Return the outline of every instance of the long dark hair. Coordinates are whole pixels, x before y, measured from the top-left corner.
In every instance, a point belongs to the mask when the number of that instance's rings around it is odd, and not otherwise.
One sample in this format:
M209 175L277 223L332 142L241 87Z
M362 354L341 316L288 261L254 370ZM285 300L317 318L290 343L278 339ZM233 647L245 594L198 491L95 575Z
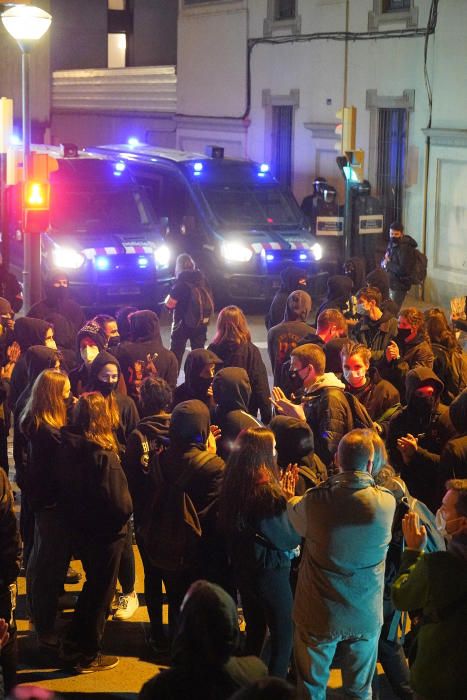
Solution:
M436 343L442 345L450 352L454 351L461 352L463 351L458 343L455 333L450 327L447 319L443 311L438 308L433 308L425 311L425 321L426 329L432 343Z
M227 534L235 532L241 524L279 515L286 508L286 501L280 485L278 469L273 456L274 434L268 429L260 427L243 429L237 438L226 467L219 504L219 526Z

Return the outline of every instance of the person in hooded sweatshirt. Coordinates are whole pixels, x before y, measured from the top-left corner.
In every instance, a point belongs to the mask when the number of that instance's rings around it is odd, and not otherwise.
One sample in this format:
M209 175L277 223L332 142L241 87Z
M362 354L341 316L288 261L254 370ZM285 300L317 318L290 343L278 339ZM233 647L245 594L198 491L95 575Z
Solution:
M199 348L205 348L209 318L205 319L194 328L189 327L186 322L186 314L190 301L192 287L203 288L212 301L212 294L204 274L197 268L194 260L186 253L182 253L176 258L175 271L176 281L165 301L166 309L173 311L173 317L170 349L176 357L180 368L187 341L190 341L191 350Z
M24 356L27 349L33 345L42 345L55 350L57 349L52 324L40 319L23 317L15 320L14 332L14 336L20 347L21 351L21 355L15 365L10 380L10 389L8 399L8 405L11 411L14 411L16 402L22 392L28 383L27 370Z
M371 358L373 363L380 361L383 357L386 349L391 340L397 336L398 328L397 320L392 313L382 308L382 295L377 287L361 287L356 294L358 321L351 331L352 337L357 341L365 345L371 350Z
M389 240L385 255L381 263L381 267L389 273L389 286L390 298L397 306L397 311L401 308L407 293L412 285L412 276L415 266L415 250L418 244L412 237L404 233L404 226L399 222L394 222L390 225Z
M47 316L46 321L52 324L54 331L54 339L58 349L62 356L62 366L68 374L79 365L79 358L76 351L76 333L71 322L59 313L52 313Z
M239 307L231 305L222 309L219 313L216 326L216 333L208 348L221 358L225 367L232 366L241 367L246 370L250 381L252 392L249 407L249 411L255 418L259 409L262 422L268 425L272 414L269 396L269 386L267 372L259 350L251 341L251 334L244 314Z
M440 457L439 476L439 490L441 494L446 480L453 478L462 479L467 479L467 389L464 389L458 396L449 406L449 417L452 424L456 431L456 435L449 440L445 445Z
M406 388L407 406L391 418L388 429L387 444L390 462L406 483L410 493L428 506L435 513L440 504L439 495L439 467L440 455L449 439L455 436L455 430L449 418L449 410L439 402L443 388L443 384L431 369L420 367L408 372L406 379Z
M376 287L380 291L382 298L381 309L390 312L392 315L397 316L398 310L398 305L391 301L389 294L389 277L387 272L379 267L378 267L370 271L366 276L366 286Z
M261 427L261 423L248 412L248 408L251 396L251 387L247 372L242 368L228 367L219 371L214 377L212 386L215 406L213 422L220 430L220 437L217 441L217 452L225 460L229 457L238 434L245 428Z
M152 564L145 550L144 538L140 537L140 529L154 494L156 486L155 472L160 453L169 446L170 409L172 404L172 390L165 380L160 378L146 377L141 386L140 403L142 417L134 431L129 436L123 462L133 502L136 539L142 560L144 572L144 592L150 623L150 636L149 643L155 653L168 649L163 627L163 615L162 572Z
M188 400L177 405L172 413L169 431L170 447L160 455L160 466L164 480L173 484L183 473L190 477L183 488L191 500L198 516L202 531L197 551L193 553L193 562L186 569L163 572L169 605L169 613L172 627L189 584L201 576L212 580L219 580L219 561L217 556L219 546L217 528L217 506L224 473L224 462L216 453L211 440L209 411L205 404L198 400ZM205 452L211 452L210 457Z
M328 278L327 289L327 295L317 312L316 316L316 320L323 311L329 309L336 309L342 312L345 318L347 319L353 316L352 305L352 294L353 284L352 280L349 276L341 275L334 275Z
M273 418L269 426L275 437L277 456L277 464L282 474L290 464L298 466L298 479L295 490L296 495L303 495L308 488L312 488L327 479L327 470L323 462L314 451L314 439L313 432L306 422L289 416L279 415Z
M313 330L310 325L306 323L312 307L312 300L308 293L303 291L294 291L288 296L284 317L282 322L270 328L267 336L268 352L274 378L274 383L278 384L280 380L282 365L288 360L291 350L307 335Z
M280 275L281 281L281 285L275 294L268 313L265 318L265 323L267 330L275 326L283 321L288 298L292 292L299 290L306 291L307 284L306 273L301 268L290 266L281 271Z
M136 427L139 419L138 411L132 397L118 392L118 383L121 373L119 364L115 357L106 351L101 351L91 365L87 387L87 391L96 391L102 394L109 409L112 420L112 426L119 446L120 454L124 453L129 436ZM118 596L118 601L114 619L121 620L130 619L139 607L138 597L135 588L135 562L133 549L131 528L128 528L122 553L118 576L122 589L121 595Z
M27 316L33 318L37 318L46 320L52 314L59 314L67 319L71 324L75 334L85 325L86 319L82 307L70 297L68 279L62 275L56 275L47 281L44 286L45 297L32 306L28 312Z
M139 694L139 700L173 700L184 698L192 700L228 700L235 691L250 684L267 675L267 668L257 657L247 656L238 656L240 643L240 633L236 606L230 595L219 586L204 580L199 580L191 585L183 601L176 635L173 642L171 668L161 672L145 683Z
M128 393L133 399L138 400L141 381L146 376L145 371L152 362L158 376L166 380L173 390L177 384L178 368L177 358L174 353L164 347L160 332L159 320L156 313L150 310L140 310L129 315L131 341L121 342L115 354L119 362Z
M175 406L183 401L194 399L198 399L204 402L212 414L214 407L214 402L212 388L213 378L215 374L216 366L222 365L222 360L209 350L199 348L189 352L185 360L184 369L185 381L175 388L173 402L173 406Z
M88 383L91 365L97 356L105 347L105 336L98 324L93 321L88 321L79 331L77 335L77 348L81 363L69 373L71 388L73 395L78 398L83 392Z

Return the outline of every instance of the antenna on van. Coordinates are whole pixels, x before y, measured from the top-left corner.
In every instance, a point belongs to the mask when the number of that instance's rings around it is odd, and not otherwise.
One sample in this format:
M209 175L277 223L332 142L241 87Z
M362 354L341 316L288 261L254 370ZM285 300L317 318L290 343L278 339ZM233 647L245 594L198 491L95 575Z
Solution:
M224 148L220 146L212 145L207 145L205 149L205 153L206 155L215 159L223 159L224 157Z

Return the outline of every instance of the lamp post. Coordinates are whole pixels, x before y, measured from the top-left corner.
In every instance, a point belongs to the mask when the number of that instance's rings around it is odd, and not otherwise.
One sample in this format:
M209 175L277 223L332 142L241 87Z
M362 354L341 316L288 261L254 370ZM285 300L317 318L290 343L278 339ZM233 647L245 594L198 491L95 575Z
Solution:
M23 184L28 181L30 166L31 131L29 68L29 54L36 43L49 29L52 19L49 13L40 8L27 5L16 5L5 11L1 16L2 21L9 34L17 41L22 53L22 121L23 143ZM24 252L23 289L26 312L40 295L40 241L38 236L30 234L23 225Z

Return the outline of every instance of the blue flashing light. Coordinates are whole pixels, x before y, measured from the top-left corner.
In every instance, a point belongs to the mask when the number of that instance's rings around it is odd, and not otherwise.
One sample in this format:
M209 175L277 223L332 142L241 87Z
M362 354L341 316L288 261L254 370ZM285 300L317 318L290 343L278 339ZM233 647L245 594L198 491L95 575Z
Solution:
M105 270L109 269L110 265L110 263L109 259L105 256L97 256L95 260L95 265L98 270Z
M269 164L263 163L260 165L260 171L261 173L265 173L269 172L270 168Z
M147 257L138 257L138 267L142 269L146 269L148 267L149 263L149 261Z
M307 260L308 258L308 257L307 253L300 253L299 258L299 259L303 261L303 260Z
M138 138L136 137L130 137L127 142L130 147L135 147L140 145L140 142Z
M193 166L195 173L200 173L203 169L203 163L199 162L195 162Z
M269 261L273 261L274 259L274 255L270 253L268 254L266 254L266 260Z
M115 170L119 172L123 172L125 170L126 166L127 165L123 162L117 162L115 165Z
M22 139L18 134L14 133L12 133L10 140L10 144L13 146L17 146L22 144Z
M259 172L257 173L258 177L263 177L263 178L265 177L265 173L263 172Z

